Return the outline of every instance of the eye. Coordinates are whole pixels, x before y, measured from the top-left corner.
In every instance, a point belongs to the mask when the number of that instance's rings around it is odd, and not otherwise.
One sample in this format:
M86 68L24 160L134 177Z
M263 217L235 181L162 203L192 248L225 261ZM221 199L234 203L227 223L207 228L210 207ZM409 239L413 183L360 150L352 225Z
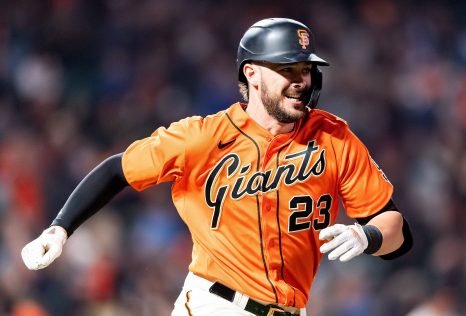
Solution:
M279 71L280 72L285 73L289 73L293 70L292 69L291 67L282 67L284 68L280 68Z
M309 67L307 67L302 70L303 74L309 74L311 72L311 68Z

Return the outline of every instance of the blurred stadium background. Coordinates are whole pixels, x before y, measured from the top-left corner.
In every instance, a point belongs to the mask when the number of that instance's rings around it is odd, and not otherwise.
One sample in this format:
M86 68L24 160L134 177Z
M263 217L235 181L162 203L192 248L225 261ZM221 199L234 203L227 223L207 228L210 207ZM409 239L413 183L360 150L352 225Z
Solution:
M396 188L396 202L410 220L416 246L408 255L394 262L362 256L347 264L323 262L311 294L308 316L404 315L417 316L441 316L466 315L466 21L466 1L399 1L381 0L318 1L174 0L0 0L0 314L16 316L77 315L168 315L186 274L191 252L191 240L172 205L168 184L137 194L128 189L71 237L62 256L50 268L37 272L27 271L20 258L20 250L24 244L37 236L50 222L80 179L107 156L123 151L132 141L148 135L156 128L186 116L217 112L238 100L235 59L238 40L252 23L264 17L291 17L310 25L315 32L318 54L332 64L324 70L324 86L319 106L344 118L365 143Z

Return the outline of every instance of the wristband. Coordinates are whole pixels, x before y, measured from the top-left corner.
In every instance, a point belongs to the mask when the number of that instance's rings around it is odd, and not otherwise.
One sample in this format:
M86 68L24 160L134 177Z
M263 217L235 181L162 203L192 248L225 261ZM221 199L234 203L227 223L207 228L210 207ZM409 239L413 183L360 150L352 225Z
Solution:
M366 236L368 241L368 245L366 249L364 251L365 254L372 254L378 251L381 247L383 240L383 236L379 229L376 226L372 225L364 225L366 226L362 226L364 232Z

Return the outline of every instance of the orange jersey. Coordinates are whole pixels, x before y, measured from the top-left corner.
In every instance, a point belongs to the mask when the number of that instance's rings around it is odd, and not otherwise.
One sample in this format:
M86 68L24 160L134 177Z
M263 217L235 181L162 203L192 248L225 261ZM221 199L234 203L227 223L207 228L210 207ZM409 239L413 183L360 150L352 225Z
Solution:
M138 191L164 181L173 181L172 195L175 206L191 232L193 241L192 261L189 267L190 271L211 281L218 281L233 289L258 300L301 308L306 305L311 285L322 257L319 248L323 242L318 239L319 231L335 222L339 208L339 195L349 217L367 217L382 209L392 196L393 187L371 158L365 146L350 130L346 122L322 110L310 110L306 116L298 122L292 132L274 136L251 119L244 110L245 105L237 103L226 110L207 117L191 117L158 129L149 137L135 142L124 152L123 169L128 182Z

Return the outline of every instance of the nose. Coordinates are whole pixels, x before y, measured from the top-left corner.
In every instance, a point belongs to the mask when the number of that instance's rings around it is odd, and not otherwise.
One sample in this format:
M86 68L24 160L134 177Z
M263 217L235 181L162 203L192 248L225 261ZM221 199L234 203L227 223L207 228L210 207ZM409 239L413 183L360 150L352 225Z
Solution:
M292 86L297 89L304 88L306 85L306 83L304 79L302 77L301 80L292 82Z
M307 84L307 76L303 74L298 73L297 75L293 76L291 86L296 89L300 90L305 88Z

